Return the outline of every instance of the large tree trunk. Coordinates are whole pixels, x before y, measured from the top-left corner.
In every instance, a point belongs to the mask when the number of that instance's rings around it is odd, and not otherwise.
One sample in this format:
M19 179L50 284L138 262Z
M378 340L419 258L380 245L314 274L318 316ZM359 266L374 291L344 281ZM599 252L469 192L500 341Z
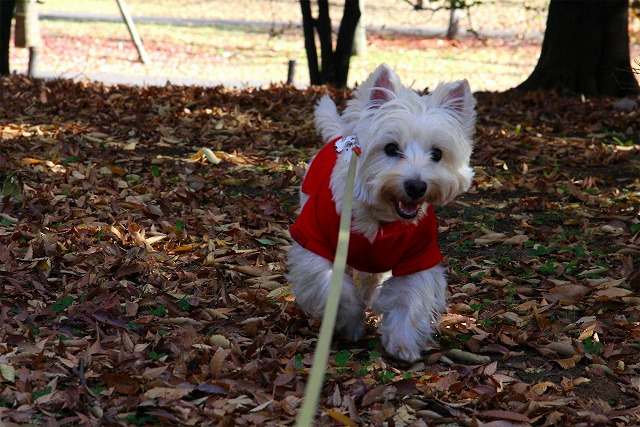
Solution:
M358 1L346 1L335 50L333 48L331 22L329 12L329 2L325 0L318 0L318 18L314 19L312 15L311 4L309 0L300 0L303 22L303 29L305 41L305 48L307 55L311 85L331 84L340 87L346 86L356 26L360 17L360 10ZM320 42L321 58L321 66L318 62L318 57L316 49L315 35L316 31Z
M10 74L9 57L9 49L11 34L13 12L16 4L16 0L0 0L0 75L6 75Z
M560 92L575 92L592 95L623 96L638 91L638 86L630 62L628 28L628 0L575 0L571 1L551 0L541 54L537 65L528 79L516 88L520 90L554 89Z

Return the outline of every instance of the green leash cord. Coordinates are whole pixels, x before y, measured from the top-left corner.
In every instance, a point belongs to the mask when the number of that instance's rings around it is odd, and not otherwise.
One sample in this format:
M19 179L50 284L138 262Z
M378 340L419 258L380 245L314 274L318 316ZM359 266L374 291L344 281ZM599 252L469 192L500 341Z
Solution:
M346 265L350 234L354 182L357 159L358 155L351 155L345 186L339 229L338 242L334 261L329 293L316 346L314 359L304 396L303 404L296 421L296 427L311 427L315 418L316 409L320 399L320 395L329 354L330 347L335 326L341 291ZM353 150L359 155L359 150Z

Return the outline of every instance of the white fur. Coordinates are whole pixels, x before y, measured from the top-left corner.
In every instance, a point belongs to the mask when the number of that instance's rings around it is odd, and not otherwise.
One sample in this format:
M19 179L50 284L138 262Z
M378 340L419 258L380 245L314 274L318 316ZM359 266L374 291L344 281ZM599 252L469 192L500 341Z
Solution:
M387 352L402 360L414 361L420 357L420 352L431 339L440 314L446 310L446 279L443 267L437 266L430 269L413 274L404 276L391 277L383 284L378 297L374 302L372 308L376 314L382 314L382 320L380 326L383 344Z
M305 312L314 317L322 317L327 300L333 266L331 262L305 249L294 242L288 254L289 276L293 283L292 291L296 297L298 303ZM365 332L365 310L366 306L364 297L356 286L353 278L346 274L343 281L336 325L336 329L346 338L357 342Z
M469 165L475 121L475 102L466 80L439 84L431 94L423 96L402 86L398 76L384 63L356 90L354 98L348 102L344 113L340 115L334 102L327 96L321 99L315 110L316 127L325 140L329 141L340 136L356 135L362 148L357 168L354 192L352 229L373 241L381 224L396 221L418 221L426 214L429 204L444 205L470 186L474 174ZM385 348L392 356L411 361L416 360L432 335L439 315L446 309L445 296L446 280L443 268L437 266L428 270L405 276L357 274L360 280L356 281L349 275L345 276L338 316L337 330L353 341L361 338L365 328L365 309L368 304L383 318L380 327ZM289 278L293 284L293 292L300 306L310 315L321 317L326 303L332 263L294 243L288 255ZM341 210L348 163L339 160L332 173L330 185L338 214ZM406 180L420 180L427 184L426 194L417 200L410 199L405 190ZM419 214L412 220L401 219L396 209L398 202L419 204ZM402 154L396 157L385 154L384 146L396 142ZM433 149L442 150L442 159L438 162L433 159ZM305 203L307 196L301 193L301 204Z

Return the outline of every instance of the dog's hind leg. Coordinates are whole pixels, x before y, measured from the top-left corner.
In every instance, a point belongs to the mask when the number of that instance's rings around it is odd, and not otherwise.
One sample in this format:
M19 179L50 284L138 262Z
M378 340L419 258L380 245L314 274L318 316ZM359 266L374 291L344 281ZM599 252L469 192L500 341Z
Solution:
M292 283L292 291L299 306L309 315L313 317L322 317L327 302L330 286L333 265L330 261L307 250L294 242L288 254L288 278ZM357 341L364 335L365 327L365 303L352 278L346 273L341 292L336 325L336 331L345 338L352 341Z

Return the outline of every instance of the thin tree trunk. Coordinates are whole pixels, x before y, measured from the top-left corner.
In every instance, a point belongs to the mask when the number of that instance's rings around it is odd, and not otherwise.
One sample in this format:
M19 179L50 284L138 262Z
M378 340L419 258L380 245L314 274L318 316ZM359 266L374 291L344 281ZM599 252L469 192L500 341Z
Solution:
M321 85L322 83L317 54L315 40L315 23L312 14L310 0L300 0L303 23L303 29L308 66L309 70L310 82L311 85Z
M313 20L310 0L300 0L303 22L303 29L310 75L310 81L311 85L330 84L340 87L346 86L354 39L354 33L360 17L359 1L354 0L345 1L344 11L337 39L335 51L333 50L331 22L329 12L329 0L318 0L318 18ZM319 67L315 41L315 31L320 41L321 63Z
M457 0L450 0L450 12L448 28L446 34L446 39L452 40L456 38L459 32L459 23L460 11L457 7Z
M9 48L11 36L12 21L14 8L15 8L16 0L0 0L0 75L10 75L9 54L10 50Z
M318 17L316 21L316 27L320 43L321 55L321 68L322 82L325 83L330 82L334 80L333 67L330 65L333 64L334 55L332 43L332 30L329 9L329 4L327 0L318 0Z
M350 61L354 38L356 28L361 15L359 5L357 1L346 1L345 4L343 16L340 27L337 42L334 61L335 67L335 83L337 87L346 87L348 79L348 74L350 66Z
M355 56L359 56L364 57L366 54L367 43L366 32L366 28L364 16L365 12L365 0L358 0L359 4L360 16L358 24L355 31L354 38L352 54Z

